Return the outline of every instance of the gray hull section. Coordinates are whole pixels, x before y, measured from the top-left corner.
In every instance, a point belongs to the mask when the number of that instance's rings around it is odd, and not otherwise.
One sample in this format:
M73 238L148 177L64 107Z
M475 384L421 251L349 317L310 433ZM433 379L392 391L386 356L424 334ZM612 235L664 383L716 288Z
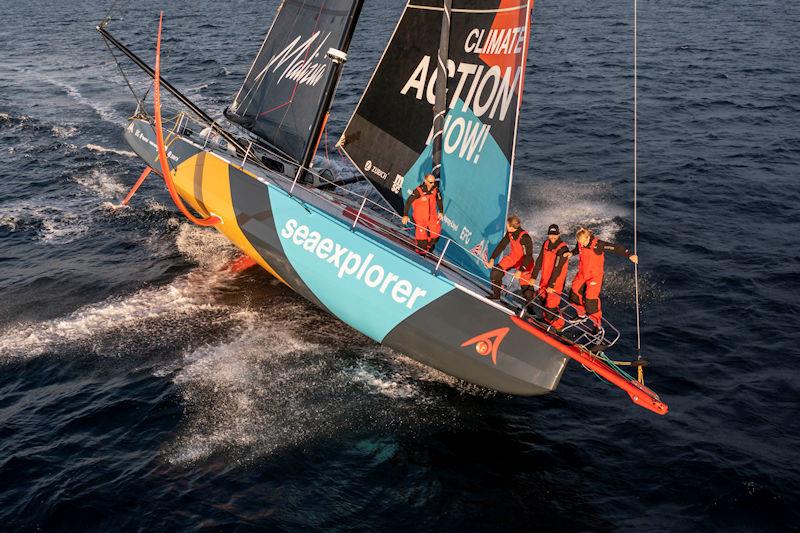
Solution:
M397 326L384 340L384 344L413 357L420 362L470 382L492 389L516 395L535 395L547 393L556 388L567 362L566 357L550 346L536 339L513 324L508 314L461 290L455 290L441 297L416 313ZM507 328L507 332L498 345L496 356L478 354L474 343L461 347L467 341L483 333Z

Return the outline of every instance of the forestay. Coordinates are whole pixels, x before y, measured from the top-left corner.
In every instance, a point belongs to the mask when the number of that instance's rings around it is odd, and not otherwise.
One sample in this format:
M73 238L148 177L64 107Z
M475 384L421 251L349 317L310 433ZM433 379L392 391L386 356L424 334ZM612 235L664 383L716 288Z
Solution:
M440 184L444 197L443 234L473 253L452 246L448 251L448 258L477 275L487 277L489 272L480 264L488 249L502 238L512 178L515 142L529 38L530 19L533 0L453 0L450 28L447 88L448 111L445 120ZM436 67L443 13L443 0L410 0L344 133L341 144L352 161L396 210L401 212L405 200L432 168L432 129L436 89Z
M363 0L284 0L279 7L271 27L242 87L226 112L226 117L251 131L294 160L301 162L316 139L326 109L321 109L327 92L333 90L335 69L327 53L330 48L346 51L360 11Z

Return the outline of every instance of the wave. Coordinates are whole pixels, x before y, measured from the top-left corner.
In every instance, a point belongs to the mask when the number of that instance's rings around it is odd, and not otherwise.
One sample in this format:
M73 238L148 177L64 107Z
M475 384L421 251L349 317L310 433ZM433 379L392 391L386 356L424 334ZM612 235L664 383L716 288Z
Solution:
M101 198L116 198L126 194L129 188L120 181L118 177L109 174L99 169L92 169L89 174L78 175L73 177L73 180L86 189L94 193Z
M166 459L173 464L195 463L221 453L245 461L269 455L281 449L300 446L344 432L421 424L454 424L454 409L426 385L428 381L451 386L456 380L379 346L293 295L283 298L265 310L241 312L243 319L226 340L189 351L173 366L160 369L158 376L172 375L173 382L178 386L187 417L177 439L167 448ZM323 336L315 336L313 326L320 320L337 323Z
M101 153L112 153L123 156L130 157L138 157L135 153L131 151L106 147L90 143L85 145L85 148L89 150Z
M530 180L515 187L514 201L527 231L537 240L545 238L548 226L553 223L558 224L563 238L568 242L574 241L574 232L582 226L589 227L600 239L612 241L621 229L619 220L629 214L629 210L609 202L610 186L603 184L591 184L561 181L555 182Z
M30 203L18 203L3 206L0 216L0 226L11 232L29 230L35 232L41 242L48 244L65 244L73 241L87 232L90 226L81 217L62 207L51 205L41 205Z
M119 125L124 125L127 119L109 106L100 103L84 96L74 85L62 80L48 76L40 76L43 80L63 90L68 96L81 105L92 109L99 117L108 122Z
M73 137L78 133L78 128L73 125L65 124L63 125L57 125L51 127L51 133L56 137L63 139L68 139Z
M198 269L175 279L166 286L145 289L124 297L113 297L104 301L86 306L64 317L47 321L13 325L0 332L0 359L33 357L48 353L56 353L62 347L79 347L98 354L112 354L123 343L131 343L131 331L138 331L149 335L150 328L144 326L155 321L161 323L160 331L169 329L171 324L203 314L223 321L228 320L235 322L240 319L236 315L226 318L228 307L216 302L216 296L232 279L231 274L219 268L234 253L229 244L227 250L219 241L216 232L202 230L183 224L177 238L177 248L185 257L209 268ZM119 333L119 339L114 339L111 333Z

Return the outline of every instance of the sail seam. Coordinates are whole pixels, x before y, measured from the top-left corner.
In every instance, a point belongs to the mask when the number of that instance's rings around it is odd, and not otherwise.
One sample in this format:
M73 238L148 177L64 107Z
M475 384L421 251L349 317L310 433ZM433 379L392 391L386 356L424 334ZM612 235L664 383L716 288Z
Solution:
M453 8L451 11L455 13L496 13L516 11L523 9L528 5L526 3L515 7L495 9L479 9ZM408 3L407 8L432 11L444 11L444 8L409 4Z

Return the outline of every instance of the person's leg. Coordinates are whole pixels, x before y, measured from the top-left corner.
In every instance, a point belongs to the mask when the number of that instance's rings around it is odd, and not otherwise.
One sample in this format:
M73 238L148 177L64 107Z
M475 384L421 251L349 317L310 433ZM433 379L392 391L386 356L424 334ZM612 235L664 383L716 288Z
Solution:
M535 308L531 304L533 299L537 297L537 293L532 285L528 284L524 284L520 286L520 294L524 300L522 307L526 309L527 312L531 314L535 314Z
M502 282L505 272L504 270L498 267L493 267L491 273L490 277L492 285L492 299L500 299L501 293Z
M429 232L429 246L428 251L432 251L436 245L441 235L441 223L438 219L438 215L434 214L431 217L428 228Z
M565 324L565 322L560 314L561 293L554 292L552 293L548 293L544 303L544 317L545 321L552 325L555 329L559 330L563 328Z
M579 316L586 316L586 310L584 306L584 302L583 293L585 289L585 280L582 274L578 272L573 280L570 292L569 300Z
M585 295L585 308L587 313L597 329L602 328L602 314L601 303L599 298L602 285L602 280L588 280L586 284Z

